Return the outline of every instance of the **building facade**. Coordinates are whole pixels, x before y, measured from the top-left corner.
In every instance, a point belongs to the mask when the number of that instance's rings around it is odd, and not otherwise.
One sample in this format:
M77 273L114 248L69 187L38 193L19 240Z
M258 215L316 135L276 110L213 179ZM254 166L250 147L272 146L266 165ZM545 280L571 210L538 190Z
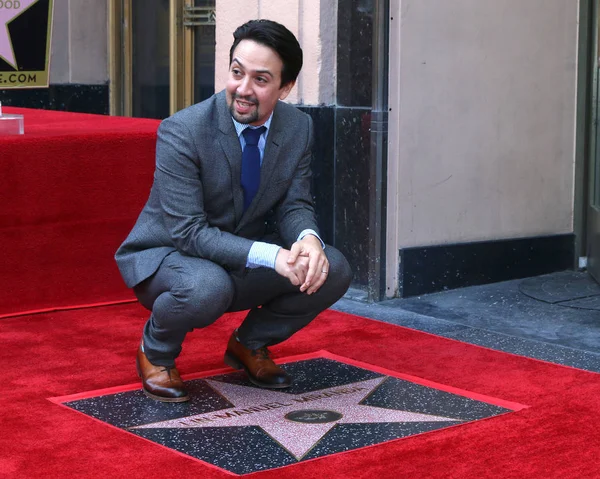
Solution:
M233 29L251 18L269 18L283 23L298 36L305 54L305 65L289 100L311 116L315 124L314 194L323 237L346 254L355 270L354 286L373 300L416 295L452 288L523 277L577 267L585 257L592 272L599 268L600 162L596 161L597 0L244 0L55 0L49 89L0 90L0 102L17 106L160 118L219 91L224 86Z

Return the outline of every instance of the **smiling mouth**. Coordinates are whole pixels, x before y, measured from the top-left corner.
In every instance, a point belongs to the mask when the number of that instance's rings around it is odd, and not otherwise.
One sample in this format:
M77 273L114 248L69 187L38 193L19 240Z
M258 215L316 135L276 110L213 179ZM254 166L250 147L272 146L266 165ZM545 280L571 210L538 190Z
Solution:
M244 98L238 95L234 94L233 99L238 107L242 109L249 109L254 106L255 106L259 103L258 102L255 98L249 97Z
M257 104L253 102L243 101L245 100L236 99L235 101L238 108L238 110L244 111L248 110Z

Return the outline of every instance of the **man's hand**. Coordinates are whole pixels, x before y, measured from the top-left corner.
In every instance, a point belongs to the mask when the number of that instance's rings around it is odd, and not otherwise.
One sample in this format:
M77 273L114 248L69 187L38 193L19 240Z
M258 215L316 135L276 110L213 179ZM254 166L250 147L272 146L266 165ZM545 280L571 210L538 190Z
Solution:
M298 258L298 260L294 262L289 262L290 251L282 247L277 254L275 265L275 269L278 274L287 278L294 286L301 286L305 281L309 265L309 259L304 257Z
M319 239L312 234L308 234L301 240L294 243L291 248L287 260L288 265L292 265L304 257L308 257L308 270L305 278L300 287L300 291L312 294L319 290L326 280L329 269L329 264Z

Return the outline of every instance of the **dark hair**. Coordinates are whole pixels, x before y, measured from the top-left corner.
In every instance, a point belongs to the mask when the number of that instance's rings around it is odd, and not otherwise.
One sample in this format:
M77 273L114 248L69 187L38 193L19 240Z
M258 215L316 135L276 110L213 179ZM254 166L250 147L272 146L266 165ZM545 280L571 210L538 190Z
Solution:
M281 87L291 82L295 81L302 67L303 61L303 52L294 34L281 24L270 20L261 19L259 20L251 20L237 28L233 34L234 40L230 50L230 66L232 62L234 51L239 43L243 40L250 40L273 49L278 55L283 62L283 66L281 80Z

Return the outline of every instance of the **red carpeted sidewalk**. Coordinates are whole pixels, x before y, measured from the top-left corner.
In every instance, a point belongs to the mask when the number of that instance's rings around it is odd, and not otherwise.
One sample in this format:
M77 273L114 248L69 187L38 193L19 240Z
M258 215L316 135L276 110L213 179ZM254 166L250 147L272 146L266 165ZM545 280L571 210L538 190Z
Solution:
M131 300L132 296L121 281L113 259L114 252L132 226L147 197L152 180L157 121L6 108L26 115L24 137L0 137L0 345L0 478L149 478L224 478L232 475L52 402L48 399L138 383L135 368L135 353L148 312L135 303L27 315L28 310L61 309L77 305ZM276 359L325 351L355 361L477 394L530 406L512 413L250 475L257 478L540 478L599 478L597 460L600 449L600 375L494 351L342 313L327 311L305 330L273 349ZM179 367L184 376L222 368L226 340L243 315L227 315L211 327L191 333L185 344Z
M116 249L131 228L149 193L153 175L157 120L126 118L27 109L5 108L5 113L19 113L25 115L25 135L0 137L0 316L40 309L128 299L132 297L121 280L112 258Z
M597 478L597 455L600 448L600 437L597 432L600 413L600 375L495 351L329 310L289 341L273 349L277 359L324 349L343 357L448 386L530 406L517 412L326 457L248 476L260 478L414 478ZM134 365L135 352L147 311L133 304L2 319L0 360L5 367L0 371L1 397L0 476L10 478L116 477L120 478L233 477L203 463L53 403L48 398L138 383ZM222 357L227 336L242 318L241 314L226 316L209 328L193 332L186 341L179 366L183 375L223 368Z

